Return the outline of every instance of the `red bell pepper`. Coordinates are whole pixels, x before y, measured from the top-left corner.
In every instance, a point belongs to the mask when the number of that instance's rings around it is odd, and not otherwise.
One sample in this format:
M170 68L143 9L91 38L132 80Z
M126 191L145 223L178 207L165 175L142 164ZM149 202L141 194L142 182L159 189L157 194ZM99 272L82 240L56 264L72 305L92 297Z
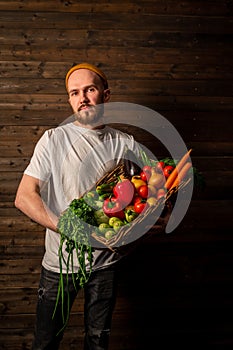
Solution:
M105 214L109 217L117 217L121 219L122 221L125 217L125 215L123 209L123 205L116 197L112 197L104 200L103 206L103 210Z
M114 196L125 206L129 205L131 202L133 198L134 194L135 191L134 186L131 181L127 179L122 179L124 180L121 180L114 186L113 191Z

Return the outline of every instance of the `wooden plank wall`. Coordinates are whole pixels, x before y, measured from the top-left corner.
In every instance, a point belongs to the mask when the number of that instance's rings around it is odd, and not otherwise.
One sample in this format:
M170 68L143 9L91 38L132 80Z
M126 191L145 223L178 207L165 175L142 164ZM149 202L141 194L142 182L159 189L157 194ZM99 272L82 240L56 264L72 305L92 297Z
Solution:
M0 301L1 318L0 331L0 348L10 350L29 349L32 337L38 279L44 248L44 230L21 214L13 205L16 190L23 171L29 160L36 142L45 130L58 124L70 114L64 83L65 72L75 62L89 61L102 67L108 76L113 95L111 100L141 104L159 112L175 126L189 148L193 148L193 163L205 175L207 186L204 192L195 194L184 220L176 230L167 236L153 236L122 263L118 300L114 314L110 350L141 350L154 348L158 345L216 345L233 345L233 308L232 201L233 177L232 147L233 73L232 65L233 47L232 1L225 0L119 1L115 0L83 1L62 1L32 0L4 1L0 0L0 114L1 118L0 141L0 197L0 234L1 238ZM82 293L75 304L61 349L81 349L83 334L83 298ZM151 148L153 141L150 135L132 128L136 138ZM158 150L158 156L165 155L162 150Z

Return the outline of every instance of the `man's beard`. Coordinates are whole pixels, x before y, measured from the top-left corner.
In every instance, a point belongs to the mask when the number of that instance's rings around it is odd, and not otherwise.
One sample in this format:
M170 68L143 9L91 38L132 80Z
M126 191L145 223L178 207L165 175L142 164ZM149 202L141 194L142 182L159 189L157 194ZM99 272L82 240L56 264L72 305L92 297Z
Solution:
M92 106L88 106L87 105L88 109L82 109L76 112L75 116L77 121L81 124L84 125L88 125L97 124L103 116L104 111L104 107L103 104L97 104L99 105Z

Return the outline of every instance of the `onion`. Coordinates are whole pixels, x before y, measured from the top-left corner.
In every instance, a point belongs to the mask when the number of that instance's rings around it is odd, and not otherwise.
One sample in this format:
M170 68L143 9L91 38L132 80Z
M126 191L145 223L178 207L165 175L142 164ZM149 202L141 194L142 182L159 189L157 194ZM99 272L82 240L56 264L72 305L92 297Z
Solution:
M164 175L161 173L156 172L154 168L152 168L152 172L150 178L148 182L148 185L150 185L157 188L157 189L163 187L163 184L164 186L166 180Z

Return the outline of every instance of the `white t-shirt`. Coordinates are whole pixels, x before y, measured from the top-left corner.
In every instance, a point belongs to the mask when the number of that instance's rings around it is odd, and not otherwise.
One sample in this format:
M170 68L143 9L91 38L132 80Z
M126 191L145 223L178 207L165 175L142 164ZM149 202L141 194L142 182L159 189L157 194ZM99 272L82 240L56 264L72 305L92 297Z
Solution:
M58 216L66 209L74 198L79 198L93 186L105 173L114 168L124 154L125 146L132 150L137 154L139 148L137 143L132 136L115 129L106 126L102 129L91 130L79 127L73 123L69 123L46 131L40 139L37 144L30 162L24 173L43 181L43 185L41 191L41 195L48 207ZM47 269L55 272L59 272L59 262L58 251L60 243L60 235L50 229L46 229L45 246L45 253L43 258L42 265ZM94 253L93 270L102 268L114 263L123 256L108 249L95 249ZM74 253L74 271L78 271L78 262ZM63 253L65 258L67 258L67 253L64 245ZM63 265L64 274L67 268Z

